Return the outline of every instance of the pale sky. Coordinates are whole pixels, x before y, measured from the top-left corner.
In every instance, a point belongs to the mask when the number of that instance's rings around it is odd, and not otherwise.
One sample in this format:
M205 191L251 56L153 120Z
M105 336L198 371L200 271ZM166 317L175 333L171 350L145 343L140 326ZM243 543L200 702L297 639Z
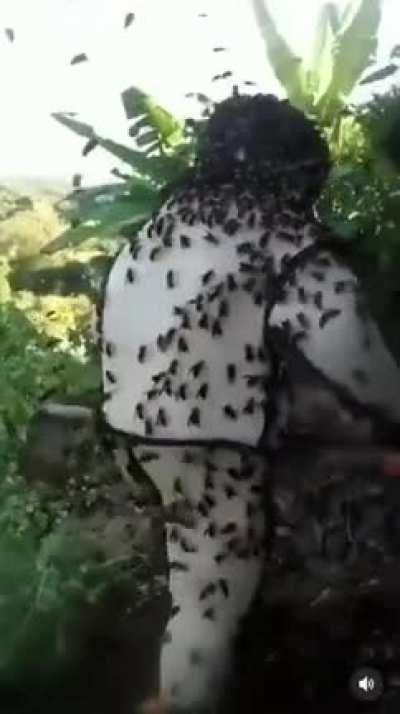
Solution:
M83 172L85 185L109 180L109 169L119 164L99 149L84 160L81 156L82 140L57 124L49 115L55 111L73 111L107 137L128 143L127 126L120 98L121 91L132 85L137 85L154 95L156 99L182 117L191 115L193 104L183 96L190 91L202 91L216 98L223 96L232 83L224 86L210 83L212 75L231 68L238 82L248 79L257 81L260 89L282 93L266 63L263 47L254 19L250 0L0 0L0 46L1 86L0 143L0 179L12 175L49 177L69 180L74 172ZM323 0L268 0L268 5L294 50L303 55L310 44L317 11ZM383 14L379 56L385 62L392 47L400 41L399 32L400 0L383 0ZM70 58L81 52L86 52L90 61L70 67ZM136 18L128 29L123 29L124 16L129 11L135 12ZM2 30L11 26L15 32L15 42L11 44ZM216 54L211 51L214 45L228 46L231 52ZM208 13L208 19L197 17L200 12ZM337 0L337 5L344 5L346 0Z

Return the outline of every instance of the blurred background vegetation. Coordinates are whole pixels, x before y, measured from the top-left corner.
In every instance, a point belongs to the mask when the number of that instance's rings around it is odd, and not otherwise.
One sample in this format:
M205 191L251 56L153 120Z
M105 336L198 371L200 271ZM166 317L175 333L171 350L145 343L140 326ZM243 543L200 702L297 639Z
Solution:
M101 443L89 440L89 448L100 457L95 463L86 450L78 464L80 480L73 492L46 492L28 487L24 466L32 441L32 424L44 399L98 407L100 396L99 358L89 329L93 307L116 251L125 240L132 238L162 201L163 191L180 178L193 161L202 124L215 102L200 92L191 93L201 107L200 119L179 120L141 89L129 86L122 94L121 110L126 114L128 139L125 145L112 141L69 112L53 114L55 120L82 138L82 152L89 162L92 152L107 151L119 162L111 183L93 188L83 188L77 174L68 196L55 191L22 193L5 186L0 187L0 395L0 684L26 676L27 658L33 671L38 646L54 665L54 651L63 652L61 623L78 602L98 602L112 581L108 567L99 567L99 557L92 539L90 554L84 544L87 534L81 520L90 521L98 508L96 496L87 504L88 487L98 493L107 481ZM396 357L400 359L399 303L400 136L400 90L394 86L379 95L379 81L395 75L400 65L400 46L393 47L385 65L377 66L375 60L382 7L380 0L352 0L343 12L332 3L323 4L308 60L295 56L285 39L284 28L278 28L265 0L250 0L269 62L290 100L318 123L329 143L334 161L331 177L317 210L337 236L338 250L344 251L365 283L372 308ZM368 104L353 105L351 92L361 84L370 84L375 92ZM138 584L143 574L141 555L137 555L129 581ZM80 544L71 546L71 526L79 518ZM103 551L102 564L109 562Z

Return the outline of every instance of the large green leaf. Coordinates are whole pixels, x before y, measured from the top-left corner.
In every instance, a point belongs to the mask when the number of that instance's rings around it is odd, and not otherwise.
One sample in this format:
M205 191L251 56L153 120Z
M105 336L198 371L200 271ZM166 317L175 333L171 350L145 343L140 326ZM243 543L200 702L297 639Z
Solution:
M399 67L397 64L391 63L371 73L364 78L360 83L362 85L385 79L398 71Z
M58 250L78 246L89 239L105 237L111 239L119 235L122 227L127 223L141 226L158 206L160 200L158 192L146 187L145 182L138 182L136 191L134 182L127 188L123 183L106 191L97 189L89 190L87 196L85 191L78 202L78 213L80 221L79 225L68 229L44 247L41 252L51 254Z
M265 0L252 0L252 3L258 25L264 40L268 59L273 69L276 76L283 86L290 101L295 105L303 108L306 102L305 87L305 78L301 60L292 51L284 39L279 33L275 23L264 1Z
M136 87L130 87L122 93L122 100L126 116L128 120L139 118L140 126L155 131L163 145L170 145L172 139L172 144L177 143L184 140L184 125L180 122L169 112L164 108L158 104L147 94Z
M337 8L331 3L325 3L321 9L318 20L315 36L310 69L310 88L314 96L314 103L318 104L326 92L332 81L334 69L334 47L336 34L339 28L339 18L337 12Z
M156 156L148 157L142 152L132 149L112 140L103 138L96 134L92 126L75 119L71 113L52 113L54 119L71 130L75 133L87 139L96 139L99 145L108 152L115 156L132 167L136 174L146 176L152 179L158 186L162 186L176 178L180 171L184 170L185 167L177 156Z
M381 0L358 0L351 5L351 12L347 11L342 25L336 36L334 69L332 79L324 98L324 107L325 117L342 103L343 99L349 95L359 81L363 73L374 61L376 54L378 39L378 33L381 16Z

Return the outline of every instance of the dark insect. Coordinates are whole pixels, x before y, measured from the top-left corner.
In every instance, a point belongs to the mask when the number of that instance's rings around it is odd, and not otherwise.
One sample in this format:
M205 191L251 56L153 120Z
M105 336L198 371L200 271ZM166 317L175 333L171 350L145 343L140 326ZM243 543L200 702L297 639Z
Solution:
M161 334L159 334L156 341L157 347L159 351L164 352L167 350L167 341L165 336Z
M173 526L170 531L169 536L169 540L172 542L177 542L179 538L179 529L175 526Z
M178 390L178 395L180 399L185 400L187 399L187 386L184 382L183 384L181 384Z
M175 287L175 279L174 272L171 270L170 270L167 272L166 279L167 288L169 288L170 289Z
M163 385L163 390L168 396L172 396L172 385L171 381L169 377L167 377Z
M169 567L171 571L179 571L186 572L189 570L189 566L183 562L174 560L170 562Z
M173 243L172 236L173 228L173 224L170 224L167 229L167 230L162 238L162 242L165 248L171 248Z
M189 350L188 345L184 337L182 336L180 336L178 340L178 350L181 352L188 352Z
M191 329L191 325L189 317L187 313L185 312L182 317L181 328L184 329L190 330Z
M243 409L243 413L251 415L252 414L254 414L255 408L255 400L252 396L247 402L244 408Z
M225 405L223 408L223 410L226 416L231 419L234 420L238 419L237 418L237 411L230 405Z
M227 277L227 286L229 291L232 292L238 289L238 285L233 275L229 273Z
M238 230L240 226L240 222L235 219L232 218L227 221L226 222L223 227L224 232L229 236L233 236Z
M263 305L264 300L264 296L262 292L259 291L255 293L253 299L255 305L259 307Z
M199 596L199 600L201 601L214 594L216 590L216 587L214 583L210 583L204 587L200 592Z
M222 282L217 285L213 291L208 294L208 301L212 303L215 299L219 297L223 289L224 285Z
M137 260L139 254L142 249L142 246L140 245L135 245L137 246L132 246L131 250L130 248L130 253L133 260Z
M223 333L222 330L220 322L218 319L216 319L213 324L212 329L212 336L222 336Z
M208 243L215 245L217 245L219 244L219 240L210 232L206 233L203 237Z
M270 233L267 231L265 231L260 238L258 242L258 244L261 249L265 249L269 241L270 237Z
M257 279L254 277L250 277L242 284L242 288L248 293L252 293L257 283Z
M296 316L299 323L304 329L309 329L310 327L310 321L309 319L304 312L298 312Z
M164 225L164 219L165 218L161 217L156 221L155 228L156 232L159 237L162 233Z
M242 262L240 262L239 267L240 272L245 273L252 273L257 272L260 270L256 266L250 263Z
M255 226L256 216L254 212L251 212L247 220L247 225L249 229L253 229Z
M211 522L207 527L204 532L204 535L208 535L209 537L213 538L216 536L217 528L215 524L216 523Z
M184 538L182 538L180 542L180 545L183 551L187 553L193 553L198 551L198 547L190 543Z
M138 403L136 406L136 411L137 417L141 420L145 419L144 418L144 406L142 403Z
M233 487L229 485L225 485L224 487L224 491L226 496L229 500L235 496L236 496L236 492L234 488Z
M194 407L189 417L188 421L188 425L200 426L200 411L198 407Z
M205 362L206 361L202 360L195 363L190 369L190 373L191 371L193 375L196 379L198 377L203 369Z
M214 481L212 475L209 473L207 473L205 477L205 480L204 485L206 489L213 489L214 487Z
M210 509L215 507L216 503L215 499L207 493L204 495L204 499L206 503Z
M203 399L204 400L206 399L208 394L209 386L207 383L203 383L199 389L196 396Z
M173 310L173 314L178 316L182 316L186 313L185 309L179 306L174 306Z
M208 313L203 313L203 314L198 323L198 326L202 329L206 329L206 331L209 327L209 318L207 314Z
M344 292L346 288L346 281L343 280L335 282L334 289L336 294L340 294Z
M333 319L337 317L341 314L341 310L339 309L332 308L325 311L321 316L319 320L319 325L322 330L328 322Z
M247 382L247 386L251 388L256 386L260 384L264 378L260 375L255 374L253 375L248 375L246 376Z
M221 578L218 582L221 590L226 599L227 598L229 597L229 588L227 580L225 578Z
M111 358L115 353L115 349L114 345L110 342L106 342L105 349L106 355Z
M180 237L180 244L181 248L185 249L190 247L191 243L191 241L190 237L184 234L181 234Z
M215 618L215 612L214 608L210 608L212 607L208 608L203 612L203 618L211 620L214 620Z
M156 423L156 424L161 426L166 427L168 422L166 414L164 409L160 408L158 412Z
M195 462L195 458L192 452L185 450L182 457L181 462L187 464L191 464Z
M75 65L83 62L88 61L88 55L87 57L86 53L79 53L72 58L70 62L71 65Z
M245 360L249 362L253 362L255 359L255 355L254 348L249 344L245 344Z
M175 336L177 331L176 328L170 328L167 332L165 336L165 343L167 348L170 347L171 344Z
M237 247L236 251L238 255L252 254L254 250L254 249L251 242L247 241L244 242L239 244Z
M215 274L214 270L210 270L203 274L202 279L202 283L203 285L207 285L210 280Z
M134 272L132 268L128 268L126 272L126 278L129 283L134 283L135 277L135 276Z
M115 384L116 382L117 381L115 376L111 371L107 370L105 371L105 375L107 379L110 383Z
M224 526L220 529L221 534L226 535L231 534L236 531L237 527L236 523L232 522L229 522Z
M173 487L175 492L181 495L183 494L182 483L180 478L178 477L176 478L175 478Z
M303 287L299 287L298 290L298 297L300 302L304 304L305 304L307 300L306 293L305 289Z
M150 252L149 257L151 261L154 261L160 253L162 249L161 248L160 246L157 246L153 248L152 249Z
M220 303L218 314L219 318L225 318L229 316L229 305L227 301L228 300L222 300Z
M201 502L201 500L198 504L197 508L199 513L204 517L207 517L208 513L208 510L204 503Z
M314 303L316 307L320 310L323 310L323 296L321 291L317 291L314 295Z
M227 367L227 377L229 382L232 383L235 381L236 377L236 366L233 364L228 364Z
M170 374L175 375L177 374L179 363L177 359L173 359L171 362L168 370Z
M139 347L138 356L138 361L141 365L145 361L147 352L147 348L146 345L142 345Z
M135 18L135 13L131 12L130 12L125 15L124 23L124 27L125 29L129 27L132 23Z

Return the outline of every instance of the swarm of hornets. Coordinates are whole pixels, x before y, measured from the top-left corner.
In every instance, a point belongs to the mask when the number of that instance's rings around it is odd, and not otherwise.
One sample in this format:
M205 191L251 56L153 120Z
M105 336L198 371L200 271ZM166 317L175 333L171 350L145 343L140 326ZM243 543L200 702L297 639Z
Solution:
M382 471L382 451L396 442L400 412L400 371L368 310L358 279L335 250L335 239L315 215L315 206L330 170L328 147L312 123L297 109L271 95L242 95L237 92L218 106L201 131L197 163L139 234L121 250L110 271L98 313L104 384L103 414L121 471L131 474L139 462L158 492L165 510L165 532L172 606L161 652L159 701L150 705L156 711L216 713L231 670L234 646L242 619L249 610L264 578L263 592L276 593L295 568L306 570L315 586L305 597L308 606L325 598L335 582L367 582L376 563L395 563L395 554L386 550L379 516L373 536L362 524L364 499L378 498L380 486L358 480L351 493L351 476L369 454L378 472ZM334 444L352 467L326 465ZM282 465L290 452L290 469ZM354 514L354 498L358 504L358 521ZM339 472L339 491L335 490L335 477Z

